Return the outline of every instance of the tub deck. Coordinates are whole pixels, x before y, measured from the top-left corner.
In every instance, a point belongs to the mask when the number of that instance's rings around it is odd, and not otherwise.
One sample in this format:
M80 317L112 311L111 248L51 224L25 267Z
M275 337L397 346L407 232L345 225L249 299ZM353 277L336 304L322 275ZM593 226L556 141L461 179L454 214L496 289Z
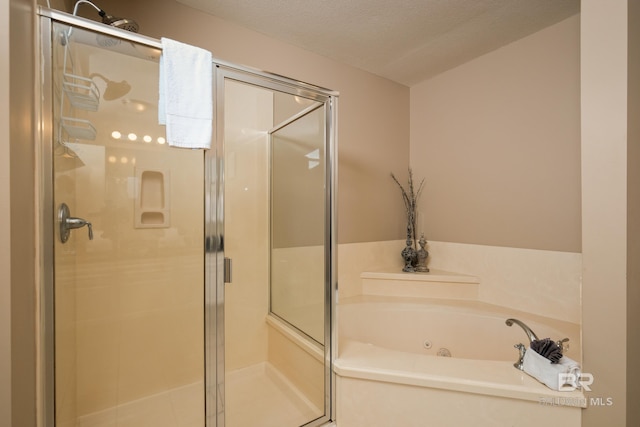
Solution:
M581 391L564 392L553 391L525 373L514 368L512 362L483 360L460 359L445 357L437 357L391 350L352 340L342 340L340 344L340 356L335 360L334 369L336 374L342 377L469 393L529 401L544 405L577 407L582 408L586 407L586 398Z

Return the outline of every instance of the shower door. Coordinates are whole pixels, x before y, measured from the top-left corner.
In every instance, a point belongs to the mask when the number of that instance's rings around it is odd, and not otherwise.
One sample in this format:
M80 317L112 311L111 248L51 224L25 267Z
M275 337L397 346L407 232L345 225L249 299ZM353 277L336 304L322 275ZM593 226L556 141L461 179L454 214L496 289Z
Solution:
M217 70L217 115L218 149L222 156L224 207L219 213L219 232L224 245L224 256L232 260L231 281L218 290L218 300L223 302L224 312L218 325L218 337L223 337L224 346L219 348L218 388L225 391L218 407L218 427L282 427L319 426L332 419L331 328L331 304L333 276L332 202L331 127L334 104L331 97L296 84L283 82L220 65Z
M168 147L157 118L158 65L159 49L55 22L43 20L44 51L50 53L50 91L44 90L45 106L52 106L51 146L45 149L52 163L42 185L53 187L49 204L53 229L53 282L47 291L54 300L53 311L54 338L55 408L49 408L57 426L110 426L201 427L205 426L204 267L205 152Z
M331 91L241 67L217 64L215 140L210 151L169 148L157 119L159 41L53 11L41 10L43 91L41 168L43 321L44 422L45 426L264 427L319 426L334 418L332 304L335 294L335 249L333 153L336 94ZM227 268L226 257L232 260L233 269Z

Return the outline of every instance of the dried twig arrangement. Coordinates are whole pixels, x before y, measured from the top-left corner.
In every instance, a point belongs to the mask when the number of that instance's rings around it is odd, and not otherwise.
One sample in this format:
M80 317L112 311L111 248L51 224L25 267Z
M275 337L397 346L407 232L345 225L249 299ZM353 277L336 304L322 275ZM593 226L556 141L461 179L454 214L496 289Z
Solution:
M408 224L407 223L408 233L413 239L414 246L417 251L417 232L416 228L417 212L417 203L423 188L424 182L424 177L418 186L417 191L415 191L411 167L408 170L408 188L405 189L392 172L391 176L401 190L406 211Z

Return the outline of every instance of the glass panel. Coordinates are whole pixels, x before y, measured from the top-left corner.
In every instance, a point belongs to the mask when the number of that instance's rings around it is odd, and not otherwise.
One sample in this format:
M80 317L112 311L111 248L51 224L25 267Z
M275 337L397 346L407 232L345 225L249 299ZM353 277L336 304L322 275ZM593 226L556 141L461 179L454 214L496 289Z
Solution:
M312 106L305 114L273 132L271 136L271 160L272 190L271 219L272 224L271 273L271 311L321 344L324 342L325 255L325 208L324 109Z
M224 105L218 111L224 111L224 153L225 187L224 228L225 256L233 259L233 282L225 286L225 426L231 427L277 426L282 427L298 427L325 415L325 377L326 371L323 346L298 330L270 313L269 295L273 241L277 239L280 247L286 241L276 237L272 231L271 208L275 195L271 182L275 165L270 160L270 134L277 125L306 109L311 104L322 107L321 103L300 98L268 87L249 84L226 78L223 83ZM319 291L323 296L324 260L321 249ZM324 315L320 313L318 329L320 337L324 336ZM319 229L320 241L313 244L323 245L323 221ZM324 185L321 181L319 190L314 188L313 194L323 194ZM321 200L320 217L324 216L324 206ZM315 229L310 235L317 239L318 234ZM316 169L322 171L322 159ZM317 156L324 157L322 150Z
M139 425L170 426L204 426L204 250L204 154L202 150L186 150L168 147L164 140L164 128L157 124L158 50L56 24L53 35L54 170L53 180L55 212L65 203L72 218L62 222L69 225L68 240L63 244L64 230L57 232L55 247L55 333L56 421L58 426Z

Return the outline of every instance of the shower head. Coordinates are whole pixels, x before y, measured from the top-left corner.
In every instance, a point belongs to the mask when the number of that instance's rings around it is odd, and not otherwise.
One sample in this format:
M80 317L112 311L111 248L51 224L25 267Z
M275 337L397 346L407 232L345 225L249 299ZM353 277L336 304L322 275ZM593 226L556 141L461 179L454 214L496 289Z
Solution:
M102 10L98 13L102 18L102 22L105 24L126 30L132 32L137 33L139 29L139 25L132 19L116 17L112 16Z
M107 85L105 90L103 94L103 99L107 101L115 100L124 96L131 90L131 86L128 82L124 80L120 82L116 82L108 79L104 76L98 73L93 73L89 76L92 80L95 76L101 78Z
M102 23L118 28L137 33L139 29L139 25L135 21L131 19L116 17L108 14L92 2L88 0L78 0L74 7L73 15L76 15L78 8L80 4L88 4L92 6L98 13L102 19Z

